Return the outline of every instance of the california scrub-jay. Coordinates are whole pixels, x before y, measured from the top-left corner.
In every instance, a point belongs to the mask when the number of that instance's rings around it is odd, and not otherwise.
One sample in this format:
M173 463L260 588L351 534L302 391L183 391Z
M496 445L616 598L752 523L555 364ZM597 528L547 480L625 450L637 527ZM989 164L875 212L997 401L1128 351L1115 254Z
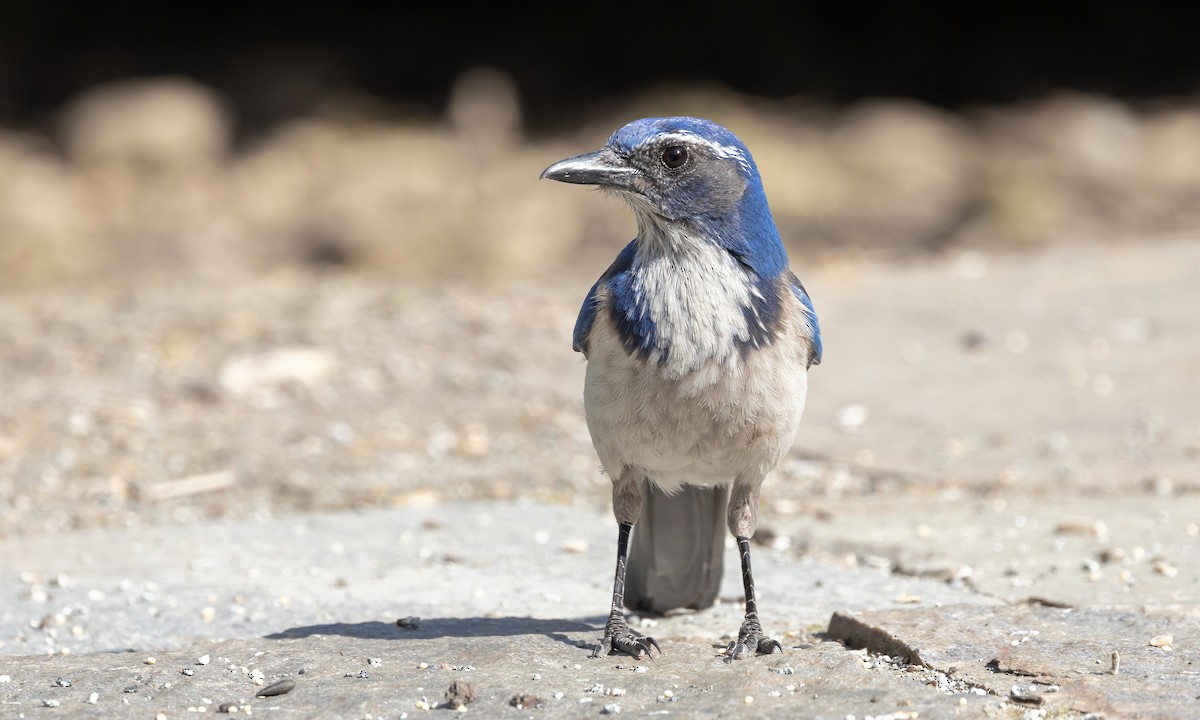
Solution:
M743 143L723 126L693 117L639 119L618 130L601 150L553 163L540 177L601 187L627 200L637 219L638 233L588 292L574 328L573 347L587 358L584 398L589 431L603 468L613 482L613 509L620 528L611 612L594 658L606 647L638 657L661 649L656 641L629 628L621 607L660 613L678 607L702 609L714 604L722 575L723 519L740 547L746 613L737 638L727 646L728 657L783 651L779 642L765 634L759 621L750 558L761 483L792 446L805 403L808 367L821 361L822 348L817 318L803 285L789 269L787 256L769 209L757 167Z

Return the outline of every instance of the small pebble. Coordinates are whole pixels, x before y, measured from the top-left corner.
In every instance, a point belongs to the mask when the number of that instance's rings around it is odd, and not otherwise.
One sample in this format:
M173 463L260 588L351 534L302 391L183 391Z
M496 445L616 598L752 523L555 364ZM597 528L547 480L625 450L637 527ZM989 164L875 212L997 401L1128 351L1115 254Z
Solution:
M128 686L123 689L124 693L128 694L132 694L138 692L138 686Z
M561 691L556 691L553 695L554 699L559 700L560 700L564 697L564 693Z
M1154 636L1149 642L1149 645L1160 648L1170 648L1173 644L1173 635L1169 634Z
M420 619L419 617L411 616L398 619L395 624L399 627L409 629L416 629L419 627Z
M222 703L217 707L217 712L222 713L236 713L238 710L238 706L234 703Z
M196 664L201 665L207 665L211 660L210 654L204 654L196 659Z
M744 698L743 702L746 704L752 704L754 701L754 697L749 695Z
M634 672L640 673L644 673L648 671L648 667L646 666L639 665L634 668Z
M620 714L621 710L620 705L616 703L612 703L604 706L601 712L608 715L616 714Z
M572 539L565 542L561 545L561 550L566 553L573 554L578 554L586 552L588 549L589 545L587 541L582 539Z
M606 690L604 694L617 697L626 695L626 688L612 687Z
M11 676L7 674L3 674L5 675L0 675L0 683L10 683L11 681Z
M794 669L791 667L778 667L774 668L770 668L771 672L782 675L789 675L794 674Z
M195 676L195 671L190 668L181 669L181 673L186 676Z
M61 705L60 701L52 699L48 699L43 701L43 706L53 708L59 707Z
M286 694L292 691L296 686L294 681L289 679L282 679L260 689L255 695L257 697L272 697Z
M519 694L514 696L509 700L509 705L518 709L526 709L539 707L542 701L537 697L531 694Z
M382 658L368 658L368 664L373 667L382 667Z
M475 689L471 684L463 680L455 680L450 685L445 695L449 707L456 709L464 707L474 701L476 697Z
M149 657L144 660L144 664L151 665L155 664L157 661L155 657Z
M72 681L61 677L60 677L55 680L55 684L60 687L65 687L63 688L72 687L73 684Z
M1153 564L1154 569L1157 573L1166 577L1173 577L1177 576L1179 571L1177 567L1170 563L1164 560L1158 560Z
M89 697L85 701L85 703L94 705L98 702L99 696L99 692L93 692L89 694Z

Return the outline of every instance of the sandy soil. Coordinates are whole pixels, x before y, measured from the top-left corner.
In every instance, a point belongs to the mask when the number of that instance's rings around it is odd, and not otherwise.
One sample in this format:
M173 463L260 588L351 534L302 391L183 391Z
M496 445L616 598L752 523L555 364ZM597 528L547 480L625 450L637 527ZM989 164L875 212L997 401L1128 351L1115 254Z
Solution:
M535 283L421 282L362 271L318 274L289 271L221 284L169 279L0 294L0 537L52 533L66 528L132 526L209 517L244 517L352 507L428 504L454 499L530 499L604 507L610 494L591 447L581 409L583 358L570 350L569 334L579 302L601 265ZM898 263L792 257L815 300L825 333L826 359L811 375L809 407L793 452L766 493L767 512L783 515L813 511L811 500L870 494L945 497L978 493L1086 494L1141 489L1164 494L1200 490L1200 343L1195 328L1200 299L1200 240L1162 238L990 255L971 250Z

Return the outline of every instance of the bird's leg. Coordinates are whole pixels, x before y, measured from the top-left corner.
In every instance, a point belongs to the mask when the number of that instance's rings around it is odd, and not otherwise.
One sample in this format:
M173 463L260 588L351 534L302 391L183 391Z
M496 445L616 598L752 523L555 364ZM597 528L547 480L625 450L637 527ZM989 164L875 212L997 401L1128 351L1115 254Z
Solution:
M735 484L729 510L729 526L736 539L739 549L745 597L745 616L736 641L731 641L726 649L726 656L736 660L752 650L762 654L770 654L777 651L782 652L782 646L778 641L766 635L758 618L757 602L750 558L750 538L753 534L756 522L758 484L749 487Z
M642 498L640 478L630 479L624 477L613 486L614 511L619 525L617 557L611 609L603 637L593 651L591 657L599 657L607 646L610 653L621 651L639 659L643 654L653 658L652 650L662 651L655 639L636 632L629 627L623 612L626 568L628 559L630 535L634 522L640 517Z

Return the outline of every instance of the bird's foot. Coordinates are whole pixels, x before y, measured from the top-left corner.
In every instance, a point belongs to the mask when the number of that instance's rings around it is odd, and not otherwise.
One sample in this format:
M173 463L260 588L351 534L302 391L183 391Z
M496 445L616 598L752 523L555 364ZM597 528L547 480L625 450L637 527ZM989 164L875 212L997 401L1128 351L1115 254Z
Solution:
M725 650L726 657L730 659L739 659L746 656L752 651L762 654L771 654L775 652L784 652L781 645L777 640L767 637L757 619L747 618L741 627L738 639L729 643Z
M595 658L600 657L607 646L609 653L623 652L640 660L643 654L652 659L655 650L661 655L662 651L655 639L633 631L621 613L614 611L607 622L604 635L599 644L595 646L591 657Z

